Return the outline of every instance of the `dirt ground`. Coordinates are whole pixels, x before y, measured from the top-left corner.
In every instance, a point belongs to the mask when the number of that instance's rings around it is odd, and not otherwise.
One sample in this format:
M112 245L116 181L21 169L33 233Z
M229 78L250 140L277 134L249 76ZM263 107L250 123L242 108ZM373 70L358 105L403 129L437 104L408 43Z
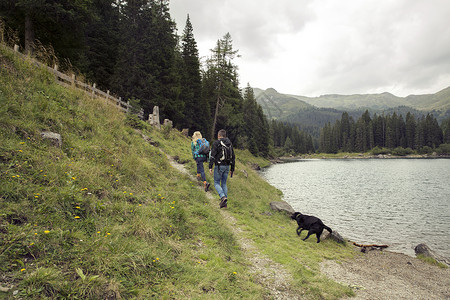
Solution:
M450 299L450 268L441 268L424 262L416 258L402 254L386 251L374 250L364 253L359 252L359 248L354 248L358 253L357 258L340 263L333 261L324 261L321 266L321 271L330 278L340 283L350 286L356 292L356 296L350 299L372 299L370 300L382 299Z

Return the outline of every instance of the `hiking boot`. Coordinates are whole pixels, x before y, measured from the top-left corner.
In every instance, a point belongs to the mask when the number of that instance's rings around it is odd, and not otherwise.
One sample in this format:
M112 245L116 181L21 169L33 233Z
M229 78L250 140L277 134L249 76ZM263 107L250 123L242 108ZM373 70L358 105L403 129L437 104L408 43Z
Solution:
M210 185L210 183L205 183L205 192L208 192Z
M227 208L227 196L226 198L225 196L221 198L220 204L220 208Z

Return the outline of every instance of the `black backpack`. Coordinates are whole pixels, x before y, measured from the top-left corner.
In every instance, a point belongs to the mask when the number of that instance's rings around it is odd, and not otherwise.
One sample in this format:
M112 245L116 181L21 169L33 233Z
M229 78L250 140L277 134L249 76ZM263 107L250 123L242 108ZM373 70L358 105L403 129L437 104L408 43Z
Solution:
M231 143L228 147L223 141L220 141L219 146L220 146L219 151L219 163L221 163L230 164L232 159L232 147Z
M204 138L202 140L201 138L198 142L200 146L198 152L198 154L204 155L208 155L210 151L210 145L208 141Z

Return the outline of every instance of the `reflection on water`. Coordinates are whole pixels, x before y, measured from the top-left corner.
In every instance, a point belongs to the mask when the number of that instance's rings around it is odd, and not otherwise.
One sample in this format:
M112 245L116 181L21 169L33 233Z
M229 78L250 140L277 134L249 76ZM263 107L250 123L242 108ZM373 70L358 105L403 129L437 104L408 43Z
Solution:
M367 244L388 244L391 250L414 256L414 247L420 243L425 243L437 253L450 258L450 159L342 159L340 160L306 160L272 166L262 172L263 177L283 192L285 200L297 211L319 217L329 226L345 237L355 242Z

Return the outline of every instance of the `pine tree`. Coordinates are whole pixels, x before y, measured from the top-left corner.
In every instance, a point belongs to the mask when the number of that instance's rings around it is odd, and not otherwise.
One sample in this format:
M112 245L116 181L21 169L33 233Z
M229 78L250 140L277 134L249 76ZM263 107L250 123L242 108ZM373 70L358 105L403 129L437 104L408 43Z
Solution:
M416 126L416 121L414 115L409 112L408 112L406 116L405 131L406 147L413 149L415 148L415 144Z
M222 39L218 40L216 46L212 51L212 56L207 59L207 69L203 77L204 87L204 96L209 101L212 112L213 120L211 128L211 135L214 136L217 128L225 128L236 145L240 144L237 139L239 135L239 129L241 128L243 119L242 112L242 97L238 87L239 83L238 79L237 68L233 61L236 56L238 51L233 50L231 35L227 32Z
M95 83L103 90L115 90L110 82L112 78L117 59L117 46L119 42L119 28L120 14L119 9L115 4L116 0L93 0L92 5L91 12L93 16L86 27L85 35L86 43L86 49L80 60L80 69L88 81Z
M178 73L177 59L176 55L177 43L175 32L175 24L170 17L168 9L168 2L164 0L136 0L125 2L121 8L120 36L121 40L118 52L118 59L113 78L113 82L120 95L127 99L134 97L140 100L146 114L152 111L154 105L158 105L160 109L160 115L162 119L167 118L171 119L177 127L181 126L184 117L183 112L184 107L183 102L179 99L180 91L180 79Z
M192 25L188 14L182 38L181 53L183 67L182 67L181 90L180 98L184 103L185 108L184 110L185 118L182 124L184 128L191 128L192 131L199 130L207 136L209 133L208 129L210 125L210 111L209 104L202 95L202 87L200 66L199 55L196 42L194 37Z
M0 3L0 14L6 21L7 26L18 30L21 42L25 45L25 52L33 54L36 40L39 40L41 44L47 47L51 45L59 58L65 58L70 60L73 65L77 66L79 61L80 55L84 50L85 45L84 32L88 22L92 17L90 9L89 2L82 1L60 0L42 0L38 1L22 0L2 0Z

